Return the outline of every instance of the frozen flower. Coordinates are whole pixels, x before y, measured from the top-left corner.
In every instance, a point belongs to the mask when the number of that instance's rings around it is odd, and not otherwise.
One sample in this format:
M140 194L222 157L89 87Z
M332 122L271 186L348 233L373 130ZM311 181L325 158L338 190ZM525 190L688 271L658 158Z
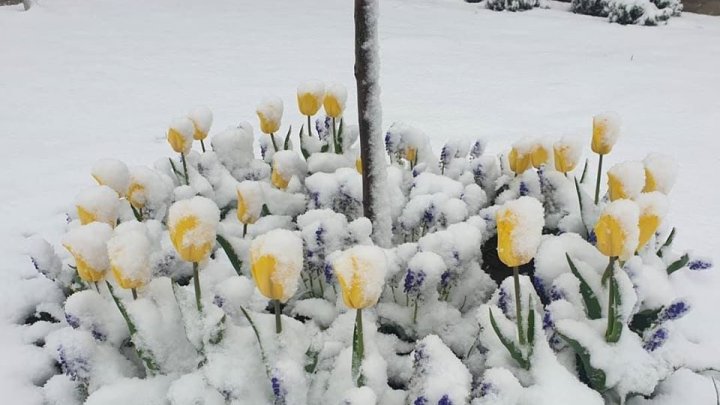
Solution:
M93 166L91 172L92 177L97 181L99 185L104 185L111 188L120 196L125 196L129 183L129 171L127 165L121 161L116 159L103 159L96 162Z
M204 197L197 196L190 199L178 201L170 207L168 217L168 226L172 243L181 258L186 261L196 263L204 261L209 255L215 244L217 229L220 217L219 209L213 201Z
M708 269L712 267L712 262L708 259L693 259L695 260L691 260L688 264L688 268L691 270L703 270Z
M269 299L281 302L287 302L297 291L301 271L303 267L303 246L302 239L289 230L277 229L266 233L254 239L250 247L251 267L252 276L260 292Z
M620 133L620 121L616 114L612 113L605 113L593 117L593 131L591 148L593 152L603 155L610 153L618 138Z
M678 299L673 302L668 306L661 311L658 316L658 322L661 322L679 319L684 316L690 311L691 307L686 301L682 299Z
M121 287L127 289L133 289L142 287L150 281L151 275L150 257L151 251L151 241L148 235L146 224L140 222L132 221L122 223L115 229L114 234L107 244L108 255L112 272L116 280Z
M147 206L153 207L164 200L170 194L170 187L164 182L162 177L158 172L147 167L140 166L131 168L130 173L130 181L126 197L130 204L135 208L140 210Z
M273 185L280 189L284 189L288 187L289 183L293 176L297 177L301 180L304 180L307 170L307 164L296 152L287 150L277 152L273 157L273 163L271 179Z
M618 257L622 260L626 260L634 254L638 245L639 235L639 209L637 204L629 200L617 200L607 205L604 209L594 228L594 230L597 240L597 247L600 252L606 256L611 257Z
M546 141L542 139L537 139L532 147L531 156L531 162L533 167L538 168L548 163L549 158L551 149L551 145Z
M342 252L333 262L333 267L342 291L344 303L348 308L357 309L362 309L376 305L383 288L387 265L385 254L380 247L359 245Z
M673 158L669 156L658 154L649 154L643 161L645 172L645 183L643 191L645 192L658 191L664 194L668 194L671 190L675 182L677 173L677 165Z
M260 218L264 199L261 186L257 181L244 181L239 183L236 190L237 194L237 217L240 222L244 224L253 224Z
M211 126L213 121L213 115L211 111L208 107L198 107L191 111L188 117L192 121L194 129L193 138L196 140L204 140L208 135Z
M479 157L484 153L485 147L486 145L484 140L480 139L477 139L473 144L470 151L470 157L474 159Z
M189 152L192 146L193 139L195 132L195 127L192 120L186 117L176 119L171 123L167 133L167 139L172 148L176 153L185 154Z
M532 159L533 144L531 140L527 138L525 138L512 145L512 149L508 155L508 161L511 171L518 175L523 173L531 167Z
M299 110L302 115L309 116L315 115L323 104L325 96L325 85L321 82L316 82L312 81L301 84L297 89L297 101Z
M579 161L582 151L580 143L575 139L567 137L564 137L553 144L555 169L563 173L568 173L575 169Z
M667 211L667 199L661 192L652 192L650 193L644 193L639 196L636 201L638 205L640 213L639 222L639 235L638 250L646 245L657 230L661 222Z
M654 351L660 347L664 344L668 337L668 331L663 327L661 327L650 331L646 336L643 342L643 347L646 351L650 352Z
M105 223L98 222L94 222L76 228L67 233L63 239L63 245L74 257L78 274L80 278L87 282L96 282L102 280L110 266L107 248L107 243L112 235L112 228Z
M336 83L332 83L327 88L323 105L327 115L330 117L335 118L342 116L345 108L347 97L347 90L342 84Z
M541 239L544 222L544 210L539 201L530 197L522 197L517 200L507 202L497 210L496 216L498 239L498 252L500 260L509 267L516 267L528 263L535 255Z
M260 128L263 133L268 134L273 134L279 130L283 113L283 103L281 99L277 97L272 97L265 99L257 106L256 110L260 123Z
M642 163L633 161L616 164L607 172L608 180L608 189L610 201L614 201L620 199L635 199L642 191L645 184L645 172Z
M82 192L76 196L75 205L80 223L84 225L94 222L102 222L106 223L112 227L114 227L117 221L119 205L118 195L114 190L107 186L96 186Z

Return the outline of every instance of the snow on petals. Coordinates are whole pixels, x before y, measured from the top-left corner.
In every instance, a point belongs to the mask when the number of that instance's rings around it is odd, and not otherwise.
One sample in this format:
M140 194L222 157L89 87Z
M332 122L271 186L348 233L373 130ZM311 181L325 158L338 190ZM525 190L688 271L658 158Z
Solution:
M351 309L362 309L376 305L382 291L387 270L387 259L383 250L375 246L358 245L344 251L337 256L333 262L333 268L341 287L345 304Z
M200 262L206 259L215 243L217 228L220 217L219 209L213 201L204 197L197 196L190 199L178 201L170 207L168 217L168 225L172 243L182 259L191 262Z
M535 255L541 239L544 222L544 210L539 201L530 197L522 197L517 200L509 201L499 208L496 214L498 233L498 253L501 261L511 268L528 263Z
M276 229L259 236L253 240L250 249L252 275L259 290L267 298L285 302L291 298L297 290L301 271L303 267L303 243L301 238L291 231L280 229Z

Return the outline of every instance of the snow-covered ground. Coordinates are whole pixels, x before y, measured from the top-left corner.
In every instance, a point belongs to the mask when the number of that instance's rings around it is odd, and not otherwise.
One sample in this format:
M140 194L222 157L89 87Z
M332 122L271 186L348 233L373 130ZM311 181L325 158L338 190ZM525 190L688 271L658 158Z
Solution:
M42 399L31 383L48 360L36 348L22 345L24 331L8 324L20 299L34 291L33 282L18 281L36 274L24 252L25 238L36 233L57 241L75 193L90 182L89 169L98 158L113 157L131 164L148 164L169 153L164 134L170 119L201 103L213 108L217 129L245 120L255 123L254 106L264 95L275 94L286 100L286 122L304 123L294 106L296 84L311 78L341 82L353 88L353 2L332 0L239 1L219 0L196 2L178 0L116 1L43 0L26 14L20 6L0 7L0 153L2 189L0 251L0 390L8 404L37 404ZM649 151L674 155L682 168L672 195L671 219L679 230L676 245L713 257L719 242L717 211L720 201L715 172L720 163L720 45L720 18L686 14L661 27L619 26L603 19L570 14L562 3L524 13L496 13L456 0L382 0L380 24L384 128L394 121L409 121L428 132L438 148L447 138L488 138L490 152L500 152L521 136L580 134L589 138L592 114L612 109L623 117L623 134L608 163L643 158ZM720 275L712 271L684 276L688 288L707 285L693 313L684 320L703 341L720 333L716 313ZM700 399L715 398L711 385L692 387ZM354 93L351 89L347 117L353 119Z

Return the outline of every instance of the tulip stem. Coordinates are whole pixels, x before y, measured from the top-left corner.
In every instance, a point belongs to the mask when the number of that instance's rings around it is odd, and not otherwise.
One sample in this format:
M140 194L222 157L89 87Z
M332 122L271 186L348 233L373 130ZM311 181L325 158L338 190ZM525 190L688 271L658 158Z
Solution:
M186 185L189 185L189 178L186 160L185 158L185 154L184 153L180 153L183 166L185 181Z
M243 238L245 238L247 234L248 225L249 224L245 223L243 225Z
M602 174L603 154L599 154L598 172L597 173L596 186L594 200L596 206L599 202L599 199L600 185Z
M523 347L526 343L525 334L523 329L521 301L520 287L519 276L519 270L518 266L514 266L513 269L514 286L515 292L516 319L518 332L519 343Z
M138 296L137 293L136 289L134 288L131 289L132 295L134 300L136 300Z
M196 299L196 303L198 311L202 311L201 297L201 293L199 275L199 266L197 262L193 262L193 270L194 286Z
M279 300L273 300L274 307L275 319L276 334L280 334L282 332L281 317L280 303Z
M94 282L94 286L95 286L97 292L100 293L100 291L99 287L98 282Z
M607 324L606 333L606 341L611 342L615 342L612 337L618 332L615 329L616 318L615 297L617 287L614 280L612 279L615 265L616 257L610 257L608 267L606 271L607 274L610 280L608 291L609 291L608 304Z
M336 154L338 152L337 147L337 135L336 122L336 118L334 117L332 118L333 136L332 140L333 144L333 150Z
M270 134L271 139L275 152L278 152L278 147L273 133Z
M364 356L364 343L363 334L362 313L362 309L356 309L356 318L353 336L353 346L352 344L353 351L351 363L351 370L353 379L357 386L364 386L364 379L361 372L361 367Z
M311 116L309 115L307 116L308 130L308 136L311 137L312 137L311 124Z
M416 324L417 322L418 304L418 297L416 297L414 301L414 306L413 319L413 323Z

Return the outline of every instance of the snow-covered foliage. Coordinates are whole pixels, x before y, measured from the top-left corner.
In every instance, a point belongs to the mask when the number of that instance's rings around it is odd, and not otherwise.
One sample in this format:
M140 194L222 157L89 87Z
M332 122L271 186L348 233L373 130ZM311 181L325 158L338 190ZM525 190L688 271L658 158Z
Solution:
M393 404L619 404L638 394L652 400L667 379L720 366L698 356L685 356L683 351L697 343L679 319L702 302L694 302L677 283L676 272L708 271L712 261L673 249L674 232L666 218L676 164L660 154L610 169L609 196L592 203L593 174L580 176L578 162L592 142L588 133L584 149L572 138L516 141L510 153L496 156L485 153L485 142L448 141L437 156L423 131L403 123L392 124L385 135L388 167L383 199L390 214L391 246L373 244L373 224L362 215L362 165L357 165L357 135L350 125L320 118L317 133L306 134L297 148L282 138L275 152L264 134L257 144L249 123L208 135L212 149L199 154L186 120L174 122L169 143L183 153L160 159L151 167L128 167L116 160L101 160L89 173L101 184L79 194L62 242L67 252L35 238L30 253L37 271L53 282L55 290L19 318L35 329L37 343L57 368L49 370L42 391L48 404ZM270 99L257 107L263 133L272 134L281 129L282 100ZM212 114L202 109L191 113L196 130L210 129ZM329 133L342 133L342 148L327 149ZM326 90L344 106L345 90L333 84ZM305 86L299 94L320 93L318 86ZM258 145L272 155L264 160Z
M609 21L625 25L630 24L653 26L661 24L665 24L670 17L680 15L683 7L680 0L572 0L571 7L572 11L576 13L602 17L607 17Z

